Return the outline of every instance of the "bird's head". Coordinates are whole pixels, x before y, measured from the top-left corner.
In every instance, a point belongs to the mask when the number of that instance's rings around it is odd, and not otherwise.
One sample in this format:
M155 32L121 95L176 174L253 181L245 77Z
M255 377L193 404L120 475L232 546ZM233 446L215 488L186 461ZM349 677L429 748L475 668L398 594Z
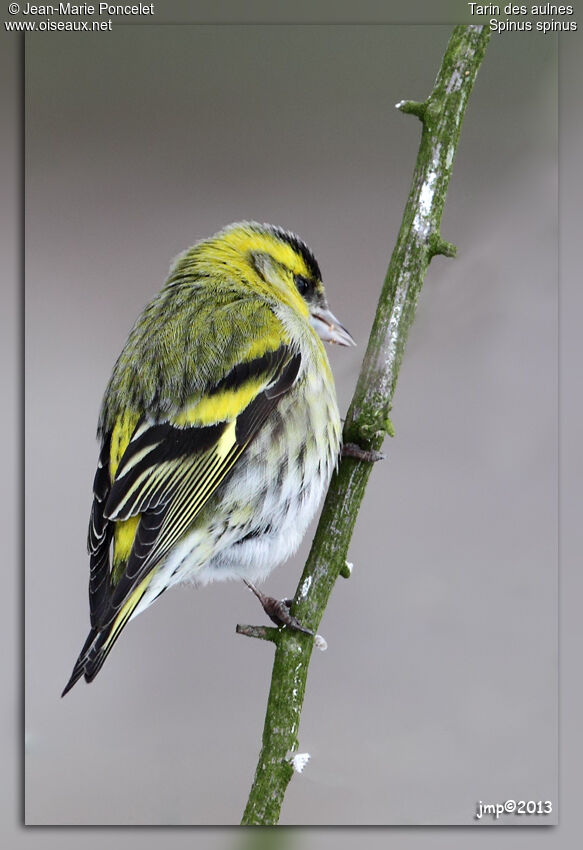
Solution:
M346 346L356 345L353 338L329 309L318 263L307 245L297 235L275 226L253 222L240 222L229 226L220 231L207 243L215 255L214 261L220 260L225 266L234 267L239 271L241 277L266 296L279 300L296 310L308 320L323 341Z

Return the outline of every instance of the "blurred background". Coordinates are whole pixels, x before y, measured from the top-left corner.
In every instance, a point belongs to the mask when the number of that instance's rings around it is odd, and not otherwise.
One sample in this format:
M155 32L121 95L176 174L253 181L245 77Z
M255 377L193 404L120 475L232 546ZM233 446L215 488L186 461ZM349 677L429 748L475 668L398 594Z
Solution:
M235 635L235 624L265 619L254 598L238 583L175 590L130 624L94 685L79 684L64 701L58 698L88 628L86 530L97 447L93 439L100 399L115 359L137 314L161 286L173 256L230 221L251 217L296 230L320 260L331 306L359 341L358 349L330 351L342 411L350 399L410 183L420 125L393 108L401 98L422 99L429 93L452 27L432 26L121 26L104 35L26 37L26 359L25 815L28 825L238 824L258 755L273 648ZM299 745L313 759L289 787L281 819L284 824L472 824L477 800L557 799L557 40L534 35L493 38L469 105L442 223L442 235L459 246L457 260L436 259L429 268L391 413L397 436L385 444L388 459L374 470L352 541L353 577L337 585L321 626L330 648L313 656ZM310 541L295 558L272 575L266 588L280 597L294 591Z

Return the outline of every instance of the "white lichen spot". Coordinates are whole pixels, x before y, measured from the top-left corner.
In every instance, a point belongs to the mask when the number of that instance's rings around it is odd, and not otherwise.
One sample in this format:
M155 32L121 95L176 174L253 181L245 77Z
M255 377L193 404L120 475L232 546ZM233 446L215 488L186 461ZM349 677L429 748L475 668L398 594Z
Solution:
M454 149L453 145L450 145L447 151L446 158L446 168L449 169L452 163L454 154Z
M429 172L426 182L422 186L419 199L419 204L414 217L413 224L413 228L416 234L422 238L426 238L430 229L430 217L431 207L435 191L435 185L437 178L437 173L433 170Z
M354 567L353 563L346 560L345 563L345 565L349 575L351 575L353 571L353 567Z
M431 223L431 215L433 200L435 194L438 174L437 169L439 165L439 158L441 145L437 144L433 151L432 164L421 187L418 207L413 220L413 228L415 233L422 239L426 239L429 234Z
M459 68L455 68L447 84L446 89L446 93L449 94L460 89L463 81L462 73L461 75Z
M431 211L431 206L435 192L435 185L437 178L436 170L431 170L428 174L426 182L422 188L420 195L420 208L422 216L428 216Z
M394 361L396 354L396 341L398 337L399 316L395 310L393 310L389 321L388 343L386 347L385 360L385 374L391 374L391 367ZM405 260L403 264L403 268L408 268L408 255L406 255Z
M309 592L312 582L312 576L307 576L301 586L300 591L300 595L299 593L300 598L305 598Z
M301 774L311 757L309 753L296 753L291 760L292 766L295 773Z
M314 647L323 652L327 650L328 646L327 642L322 635L316 634L314 638Z

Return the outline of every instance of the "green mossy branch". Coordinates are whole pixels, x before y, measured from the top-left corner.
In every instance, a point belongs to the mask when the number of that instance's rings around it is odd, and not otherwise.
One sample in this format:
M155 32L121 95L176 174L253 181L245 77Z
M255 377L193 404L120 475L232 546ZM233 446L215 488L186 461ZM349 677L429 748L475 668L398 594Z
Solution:
M385 435L393 432L389 413L410 325L413 320L419 293L431 258L437 254L454 257L455 247L440 237L441 217L465 109L489 40L489 28L480 26L456 26L449 41L433 90L423 104L405 100L396 106L403 112L416 115L422 122L421 140L411 187L400 230L385 279L361 371L344 426L344 440L368 452L380 450ZM287 785L293 775L292 756L298 749L298 733L313 642L313 637L291 630L246 626L241 633L274 641L276 648L260 756L242 824L277 825ZM316 632L338 575L347 576L346 557L358 511L373 464L351 456L344 456L332 480L311 549L290 610L307 627Z

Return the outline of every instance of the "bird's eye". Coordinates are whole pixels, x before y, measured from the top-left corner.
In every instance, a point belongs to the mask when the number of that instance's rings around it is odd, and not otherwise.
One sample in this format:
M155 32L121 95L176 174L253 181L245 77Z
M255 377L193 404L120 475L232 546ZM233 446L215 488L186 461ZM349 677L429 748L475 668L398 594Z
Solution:
M295 275L295 284L298 291L301 296L305 296L312 287L313 285L309 279L301 275Z

